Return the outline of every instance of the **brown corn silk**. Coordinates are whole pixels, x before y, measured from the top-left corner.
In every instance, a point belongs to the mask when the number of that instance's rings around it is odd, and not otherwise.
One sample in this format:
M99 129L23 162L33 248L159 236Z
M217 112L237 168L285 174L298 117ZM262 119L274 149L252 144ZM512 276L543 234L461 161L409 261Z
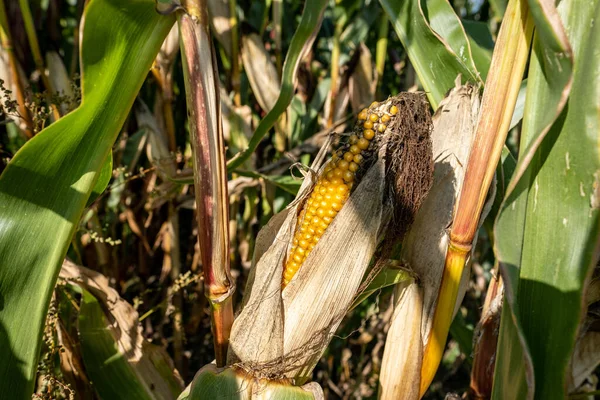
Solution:
M302 185L296 200L280 213L274 216L258 235L250 274L244 294L242 308L233 325L227 363L258 378L276 379L285 377L294 379L294 384L302 384L311 376L311 372L359 290L364 277L384 236L406 231L401 225L412 221L414 212L422 200L416 194L425 195L430 186L432 169L429 107L423 95L404 93L381 103L375 103L361 114L347 142L342 143L331 161L323 166L318 162L313 164ZM282 283L285 268L294 258L300 245L298 234L307 218L308 210L319 201L328 201L322 212L336 211L335 215L322 230L309 251L302 254L301 266ZM347 187L344 201L337 207L335 195L342 184ZM357 154L362 156L355 172L349 169ZM343 157L348 153L353 154L352 161ZM319 217L319 206L311 213ZM324 198L312 197L315 192ZM398 203L407 210L398 210ZM398 110L393 116L392 107Z

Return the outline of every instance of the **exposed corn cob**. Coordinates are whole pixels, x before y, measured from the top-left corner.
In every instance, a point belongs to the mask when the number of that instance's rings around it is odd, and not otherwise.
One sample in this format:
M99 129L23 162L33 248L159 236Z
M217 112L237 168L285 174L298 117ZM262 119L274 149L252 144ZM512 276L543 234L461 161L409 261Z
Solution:
M355 133L349 138L349 148L346 144L334 154L331 160L327 163L312 192L299 215L296 232L294 236L293 243L284 271L282 286L284 287L290 282L301 266L304 260L313 249L327 228L348 199L355 180L357 171L361 168L367 151L376 135L385 132L388 124L392 117L398 113L398 109L395 105L391 106L387 103L382 106L377 102L373 102L368 109L364 109L359 113Z

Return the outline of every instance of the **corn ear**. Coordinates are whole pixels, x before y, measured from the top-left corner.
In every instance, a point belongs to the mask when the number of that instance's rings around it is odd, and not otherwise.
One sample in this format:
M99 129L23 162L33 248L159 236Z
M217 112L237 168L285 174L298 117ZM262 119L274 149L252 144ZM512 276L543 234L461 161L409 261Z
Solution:
M331 161L322 166L320 162L313 164L295 201L281 213L273 217L257 238L253 264L244 296L242 310L233 325L227 364L238 366L257 378L289 378L298 386L306 381L334 332L356 297L363 278L383 237L390 231L392 216L402 215L403 219L394 221L412 221L405 211L421 201L417 196L427 191L432 178L427 174L432 171L429 108L423 95L404 94L373 106L359 114L359 121L349 142L336 151ZM314 220L323 201L327 201L322 213L333 210L337 212L320 231L311 233L314 245L303 256L302 263L291 276L284 277L285 266L294 259L300 244L299 233L311 206ZM334 191L344 185L346 201L334 206ZM412 164L409 160L423 162L426 168L407 174ZM354 156L361 154L361 162L355 162ZM355 163L356 172L350 170L351 161ZM402 213L398 213L396 204L402 204ZM425 191L414 187L425 186Z

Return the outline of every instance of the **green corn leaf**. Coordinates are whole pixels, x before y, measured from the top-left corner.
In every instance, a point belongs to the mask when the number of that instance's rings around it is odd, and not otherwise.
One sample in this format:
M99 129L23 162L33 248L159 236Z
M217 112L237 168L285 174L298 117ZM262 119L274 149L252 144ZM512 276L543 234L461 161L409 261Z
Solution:
M98 301L87 290L82 290L83 292L78 323L82 353L87 371L93 383L95 388L102 398L151 399L144 387L136 378L135 374L129 367L123 355L116 349L114 339L106 328L109 323L106 319Z
M80 217L92 190L99 179L100 171L123 124L136 95L163 41L174 22L174 18L157 15L153 0L91 0L85 9L81 48L82 76L82 103L80 107L47 128L25 144L15 156L0 177L0 354L3 361L0 366L0 393L10 393L12 399L29 399L33 390L41 337L47 309L60 267Z
M106 159L103 163L96 182L92 190L92 192L86 204L86 207L89 207L104 191L107 187L112 177L112 173L113 161L112 152L110 152Z
M438 104L444 97L448 90L452 88L458 74L462 75L464 81L483 83L472 54L470 42L459 19L448 2L444 0L435 0L424 2L417 0L394 1L390 0L379 0L404 47L433 108L437 109ZM483 72L488 70L489 64L480 68Z
M384 268L377 274L364 290L356 298L350 308L351 310L355 308L371 295L387 287L395 285L413 278L410 273L405 270L397 268Z
M177 400L198 400L211 399L234 400L311 400L324 398L322 390L317 383L311 383L301 387L284 384L277 382L270 382L265 379L260 380L249 377L245 372L229 368L219 369L213 363L203 367L196 375L193 381Z
M494 41L488 24L480 21L462 20L465 31L468 36L469 41L474 62L483 79L485 80L491 63L492 52L494 47Z
M488 48L487 52L476 40L472 40L459 17L456 14L449 1L445 0L439 1L422 2L421 7L426 20L430 25L433 31L440 35L455 54L463 65L475 74L479 73L481 76L473 82L478 82L482 83L485 79L491 62L491 53ZM476 33L478 38L484 34L480 31ZM480 25L487 27L484 23ZM478 77L473 77L470 79L475 79ZM474 58L476 54L478 58ZM470 32L474 33L472 29ZM491 40L491 33L489 37Z
M600 27L596 22L600 16L600 0L585 2L560 2L558 11L574 53L575 67L572 71L560 24L540 18L541 5L529 3L537 24L528 82L519 162L495 225L496 250L505 284L505 299L501 323L493 390L493 399L561 399L566 397L567 372L581 317L586 278L597 261L595 252L600 234L599 192L600 151L598 145L600 95ZM563 110L561 106L569 93L572 72L573 81L568 101Z
M280 115L285 112L294 95L294 83L299 64L303 56L311 47L315 37L323 19L323 14L328 2L323 0L317 0L306 2L298 28L292 39L285 61L282 73L281 90L278 98L274 106L269 112L261 121L250 141L247 149L237 154L228 164L228 169L233 170L237 168L245 162L256 149L260 142L277 121Z

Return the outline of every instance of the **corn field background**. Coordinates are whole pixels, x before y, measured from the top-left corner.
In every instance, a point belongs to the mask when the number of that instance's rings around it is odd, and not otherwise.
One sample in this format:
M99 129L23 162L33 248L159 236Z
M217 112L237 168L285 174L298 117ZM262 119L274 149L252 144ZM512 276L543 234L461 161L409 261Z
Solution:
M52 197L52 214L73 221L73 231L22 208L19 246L31 239L40 260L66 251L67 259L58 273L49 268L33 272L26 282L45 282L30 290L15 284L7 264L0 264L0 309L15 307L8 288L13 284L26 294L19 306L21 333L41 318L42 339L33 377L11 375L15 387L33 385L35 399L134 398L142 380L153 381L152 371L178 370L163 381L159 390L178 392L191 383L198 370L215 360L210 301L207 297L203 261L197 218L190 117L186 95L185 59L181 57L179 32L172 12L180 6L174 1L157 1L156 9L140 5L122 36L111 38L111 17L82 20L86 6L117 10L118 0L0 0L1 47L0 52L0 172L29 166L10 162L20 149L37 151L36 178L52 187L54 179L67 189L54 195L7 175L3 194L41 204ZM483 90L508 0L391 1L385 0L288 1L206 0L207 7L226 159L230 167L227 174L229 247L227 253L234 285L233 308L237 313L248 281L257 235L270 219L293 201L301 186L303 174L325 144L347 139L360 112L374 101L383 101L402 92L424 92L434 111L453 84L442 89L436 82L452 83L458 75ZM523 140L525 103L528 82L537 81L526 71L514 112L494 183L495 198L491 198L473 244L466 293L449 328L448 342L425 399L475 398L474 373L476 353L474 345L483 339L485 315L496 296L498 271L496 223L510 178L524 149ZM377 399L385 343L394 310L394 285L387 283L373 291L348 312L313 371L311 380L320 384L326 399ZM579 316L574 314L573 333L565 333L565 343L586 332L597 334L598 283L593 272L598 256L585 249L586 269L578 270L580 286L555 290L572 295L565 317L587 297L587 318L578 329ZM133 373L118 362L111 363L122 380L101 380L100 354L93 347L117 348L98 326L118 325L128 334L120 339L138 343L145 352L134 357L146 371ZM600 343L595 335L588 348L580 351L581 367L565 385L573 398L597 389ZM110 69L102 52L113 45L125 61ZM598 185L598 177L579 177L586 202ZM590 235L580 238L581 246L597 250L597 224L591 222ZM54 142L50 132L75 130L85 120L86 140L69 133ZM588 48L595 58L580 65L591 65L600 58L592 23ZM83 211L80 217L60 201L61 196L72 196ZM0 252L16 244L14 233L4 232ZM39 229L49 233L39 244L26 232ZM600 18L600 3L591 1L586 10ZM448 53L436 56L438 39L444 41ZM561 226L544 226L549 230L572 226L561 213ZM566 152L566 170L580 161ZM79 170L79 180L54 172ZM200 71L212 69L210 57L201 60ZM115 141L101 135L102 129L116 131ZM50 235L56 230L56 242L65 242L63 248L54 248ZM21 394L0 393L0 399L23 398ZM15 357L15 366L37 359ZM7 327L0 323L0 336L10 337ZM84 58L90 67L83 76L80 61ZM137 28L137 17L153 22ZM117 310L110 317L102 312L109 306ZM85 195L84 185L93 186L89 200ZM500 331L498 312L493 330ZM576 29L576 17L566 27ZM597 203L591 204L597 223ZM153 65L147 75L143 63ZM43 164L59 153L58 160ZM94 35L80 35L85 28Z

